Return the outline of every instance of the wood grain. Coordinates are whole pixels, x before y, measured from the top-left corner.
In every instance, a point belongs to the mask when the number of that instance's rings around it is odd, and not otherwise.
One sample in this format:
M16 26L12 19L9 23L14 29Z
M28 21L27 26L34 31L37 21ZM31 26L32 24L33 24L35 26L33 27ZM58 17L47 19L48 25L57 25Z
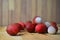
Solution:
M37 3L37 15L42 17L42 0L38 0Z
M2 17L1 19L2 15L2 0L0 0L0 24L2 27Z
M29 33L25 30L21 32L17 33L19 34L15 36L9 36L11 35L7 34L6 30L6 26L4 27L0 27L0 40L60 40L60 27L58 27L59 29L57 34L53 35L49 34L45 34L33 33Z
M17 0L19 1L15 0L15 11L14 15L16 20L14 21L16 22L20 21L21 9L21 0Z
M8 24L14 23L14 17L15 19L14 14L14 0L9 0L8 3L9 8L8 6L9 10L8 8L8 16L9 14L8 18L9 16L8 20ZM11 4L12 4L12 5L11 6ZM12 23L12 21L13 21L13 22Z
M31 20L32 16L31 17L32 11L32 7L31 9L32 3L31 4L32 0L27 0L26 5L27 3L26 8L26 12L27 18L26 16L27 20L25 21Z
M2 3L2 24L4 25L8 25L8 0L3 0Z
M26 22L27 20L31 20L36 16L40 16L43 20L44 21L57 21L55 22L60 23L59 19L60 21L59 17L60 13L60 7L59 9L60 5L59 6L60 2L59 0L0 0L0 25L7 25L13 23L15 23L21 21Z
M52 5L51 7L52 3L51 4L52 1L51 0L47 0L47 7L48 13L47 11L48 15L47 13L48 19L46 20L51 21L51 9Z
M49 13L50 16L52 14L46 11L48 11L47 6L48 8L47 3L48 5L47 1L48 2L47 0L42 0L42 11L41 15L42 13L42 18L44 22L49 20L47 20L48 18L47 19Z
M57 17L56 19L57 23L59 23L60 20L59 18L60 16L60 7L59 3L60 5L60 0L59 0L57 1L56 2L56 11L57 15L56 13ZM58 20L58 19L59 19L59 20Z
M28 19L25 17L27 17L26 13L27 15L26 10L27 7L25 6L27 5L27 1L25 0L21 0L21 9L20 20L24 22Z
M35 15L36 17L36 0L32 0L32 17L33 19Z

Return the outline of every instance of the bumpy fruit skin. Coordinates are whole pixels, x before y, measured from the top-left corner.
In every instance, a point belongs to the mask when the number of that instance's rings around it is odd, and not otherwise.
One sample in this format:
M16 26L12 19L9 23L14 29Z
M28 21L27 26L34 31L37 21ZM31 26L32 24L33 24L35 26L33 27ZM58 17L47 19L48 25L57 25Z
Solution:
M21 26L21 30L24 30L25 26L26 25L22 22L18 22L22 27Z
M26 25L31 23L32 25L32 21L28 21L25 23L25 27L26 29Z
M35 32L40 33L46 33L47 32L47 28L45 24L41 23L41 24L36 25L35 30Z
M19 26L20 27L21 26L17 23L9 25L8 24L6 31L9 35L13 35L11 36L17 35L17 34L20 30Z
M52 21L52 22L49 23L53 26L57 26L57 23Z
M28 23L26 26L26 30L31 33L34 32L35 28L35 27L32 23Z
M33 24L37 24L41 23L42 19L38 16L37 16L33 18L32 22Z
M37 16L33 18L32 23L35 24L36 24L35 19L37 17L39 16Z
M58 30L57 23L55 22L50 22L50 23L56 30L56 34Z

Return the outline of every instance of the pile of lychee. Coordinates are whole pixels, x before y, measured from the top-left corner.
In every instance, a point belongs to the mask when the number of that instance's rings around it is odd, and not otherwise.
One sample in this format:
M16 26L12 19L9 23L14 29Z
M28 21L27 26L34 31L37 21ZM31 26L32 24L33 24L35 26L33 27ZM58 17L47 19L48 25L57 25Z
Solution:
M36 16L36 18L35 16L31 22L30 20L25 23L21 22L21 21L17 23L11 24L8 25L6 29L6 32L10 35L17 35L17 32L18 34L21 30L25 30L30 33L47 33L52 34L56 34L58 30L57 23L53 21L49 22L43 22L41 17L40 16Z

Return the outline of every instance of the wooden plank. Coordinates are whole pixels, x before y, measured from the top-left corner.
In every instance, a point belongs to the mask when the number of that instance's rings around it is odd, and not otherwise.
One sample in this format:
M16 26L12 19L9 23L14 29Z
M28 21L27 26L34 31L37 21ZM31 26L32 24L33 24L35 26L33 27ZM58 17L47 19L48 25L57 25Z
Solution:
M3 25L1 24L6 25L13 23L17 23L15 22L21 21L26 22L27 20L31 20L36 16L41 16L44 21L56 21L58 24L60 22L59 19L60 21L59 17L60 11L58 10L60 10L59 6L60 8L59 1L60 0L5 0L7 1L3 0L0 0L0 25ZM5 6L5 4L6 4L6 5Z
M8 13L9 17L8 15L9 19L9 21L8 19L9 24L16 22L15 21L14 17L15 19L14 14L14 8L15 10L14 5L14 0L9 0L9 4L8 2L9 6L9 15Z
M32 8L31 9L32 3L31 4L32 0L27 0L26 4L27 2L26 9L26 16L27 20L25 21L31 20Z
M60 18L59 20L60 14L60 0L56 0L56 6L57 4L56 9L56 15L57 19L56 17L57 23L60 23Z
M37 0L37 15L41 17L42 17L42 0Z
M41 15L42 15L43 22L47 21L47 13L49 15L47 12L47 0L42 0L42 11Z
M52 21L55 21L56 23L56 0L52 0L52 13L51 17Z
M46 20L51 21L51 14L52 16L51 12L52 8L51 10L52 6L52 0L47 0L47 12L48 10L47 15L48 19Z
M36 0L32 0L32 20L36 15Z
M3 0L2 5L2 25L8 25L8 0Z
M20 21L21 9L21 0L15 0L15 11L14 15L16 20L14 21L16 22Z
M9 10L14 10L14 0L9 0Z
M21 12L20 19L21 21L26 22L26 18L27 20L26 15L26 0L21 0Z
M0 26L2 26L2 0L0 0Z

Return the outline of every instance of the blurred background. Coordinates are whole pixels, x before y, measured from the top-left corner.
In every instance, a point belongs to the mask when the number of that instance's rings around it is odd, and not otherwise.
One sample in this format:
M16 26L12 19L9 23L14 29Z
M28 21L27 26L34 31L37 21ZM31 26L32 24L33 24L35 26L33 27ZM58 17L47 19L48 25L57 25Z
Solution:
M60 0L0 0L0 26L5 26L9 24L14 23L21 21L26 22L28 20L32 20L35 16L39 16L45 21L54 21L58 23L59 25L60 23Z

